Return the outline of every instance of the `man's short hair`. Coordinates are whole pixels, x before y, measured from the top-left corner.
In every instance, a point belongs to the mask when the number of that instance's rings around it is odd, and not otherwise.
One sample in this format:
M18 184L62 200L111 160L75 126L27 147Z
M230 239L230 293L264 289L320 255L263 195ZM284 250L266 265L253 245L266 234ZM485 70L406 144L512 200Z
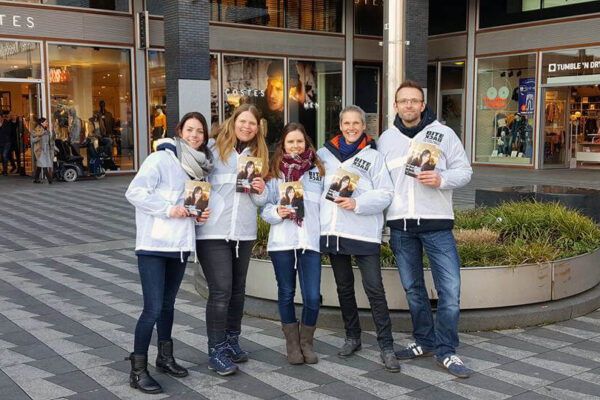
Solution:
M425 101L425 96L423 88L416 82L412 80L406 80L402 82L398 88L395 93L395 103L397 100L397 96L399 91L404 88L414 88L420 91L422 95L422 100Z
M366 115L363 109L360 107L356 105L349 105L342 110L339 115L339 121L341 122L343 119L344 114L347 112L355 112L359 114L361 118L363 124L366 124Z

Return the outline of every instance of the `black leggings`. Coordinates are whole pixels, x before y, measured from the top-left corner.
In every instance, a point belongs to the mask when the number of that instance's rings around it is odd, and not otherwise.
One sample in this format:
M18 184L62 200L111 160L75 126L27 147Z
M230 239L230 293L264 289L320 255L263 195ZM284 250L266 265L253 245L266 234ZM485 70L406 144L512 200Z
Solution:
M35 181L39 181L40 177L40 173L41 175L41 179L44 179L44 177L49 181L47 182L52 182L52 175L51 170L50 168L42 167L37 167L35 172L34 179Z
M206 319L208 342L209 349L225 341L227 332L237 333L241 332L241 322L244 306L246 277L251 253L254 241L198 240L196 244L198 258L208 285L209 295L206 310Z

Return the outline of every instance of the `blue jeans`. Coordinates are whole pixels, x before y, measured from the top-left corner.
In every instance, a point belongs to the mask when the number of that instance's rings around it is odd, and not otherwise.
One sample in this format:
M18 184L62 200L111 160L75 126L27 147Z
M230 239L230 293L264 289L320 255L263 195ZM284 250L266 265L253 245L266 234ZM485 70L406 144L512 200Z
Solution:
M172 258L156 256L138 255L138 265L144 300L144 307L136 325L134 341L134 354L146 354L151 340L153 328L156 323L159 341L170 340L172 331L175 299L185 272L186 262L181 262L180 258Z
M437 357L443 357L454 354L459 342L458 335L458 325L460 309L460 263L454 237L451 230L447 230L417 233L391 229L391 235L390 244L396 259L401 280L406 293L413 325L413 333L416 343L426 350L434 350ZM433 277L435 288L438 293L438 303L435 325L433 318L429 297L425 285L422 259L423 253L423 247L428 258Z
M296 268L297 268L303 302L302 318L301 321L305 326L315 326L317 321L319 311L320 303L321 260L318 252L307 250L303 254L302 250L289 250L285 251L275 251L269 252L274 268L275 273L278 286L278 305L281 322L287 324L297 322L295 311L294 298L296 287Z

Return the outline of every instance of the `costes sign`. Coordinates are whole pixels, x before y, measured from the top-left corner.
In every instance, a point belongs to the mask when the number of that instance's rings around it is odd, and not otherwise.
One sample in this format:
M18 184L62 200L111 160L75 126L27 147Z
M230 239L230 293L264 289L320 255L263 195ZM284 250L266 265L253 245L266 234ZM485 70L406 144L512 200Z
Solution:
M7 27L20 28L33 29L35 26L35 18L28 16L16 15L0 14L0 27Z

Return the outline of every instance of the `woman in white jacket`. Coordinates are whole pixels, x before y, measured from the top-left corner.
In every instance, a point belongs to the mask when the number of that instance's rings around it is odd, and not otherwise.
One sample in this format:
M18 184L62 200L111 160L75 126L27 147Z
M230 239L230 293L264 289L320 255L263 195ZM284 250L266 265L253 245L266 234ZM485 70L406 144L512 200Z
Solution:
M176 363L173 357L173 343L171 337L175 299L181 283L189 254L195 251L195 222L183 205L185 182L191 179L202 180L213 170L213 156L206 144L208 133L206 120L200 113L192 112L185 115L176 127L177 135L174 139L162 139L157 146L157 151L146 158L126 192L126 198L136 209L136 252L144 300L144 307L136 326L133 352L130 356L131 363L130 386L146 393L161 393L163 388L147 373L147 354L154 326L156 323L158 338L158 353L156 361L156 369L176 377L187 377L188 371ZM207 210L196 220L203 223L208 220L211 211Z
M286 340L288 362L292 364L317 363L318 359L313 350L313 338L320 306L320 282L321 272L319 206L320 198L323 188L322 180L325 170L302 124L292 122L285 126L270 164L269 173L269 181L267 186L268 200L261 213L262 218L271 225L267 248L273 264L278 286L278 304L282 327ZM296 317L294 303L296 284L296 270L297 268L303 301L302 317L300 327ZM279 193L281 185L285 196Z
M212 210L211 220L196 229L197 254L208 285L209 293L206 309L206 319L209 354L208 368L223 376L236 373L237 367L234 363L248 361L248 354L240 348L239 342L245 295L246 278L250 257L257 231L257 207L264 205L266 198L264 177L266 173L268 162L268 151L260 124L260 113L254 105L245 104L238 107L230 118L223 123L217 131L215 139L208 143L215 156L215 168L209 179L211 186L211 194L208 207ZM255 176L250 183L252 189L249 193L236 191L238 164L247 162L244 156L258 157L262 165L261 176Z

